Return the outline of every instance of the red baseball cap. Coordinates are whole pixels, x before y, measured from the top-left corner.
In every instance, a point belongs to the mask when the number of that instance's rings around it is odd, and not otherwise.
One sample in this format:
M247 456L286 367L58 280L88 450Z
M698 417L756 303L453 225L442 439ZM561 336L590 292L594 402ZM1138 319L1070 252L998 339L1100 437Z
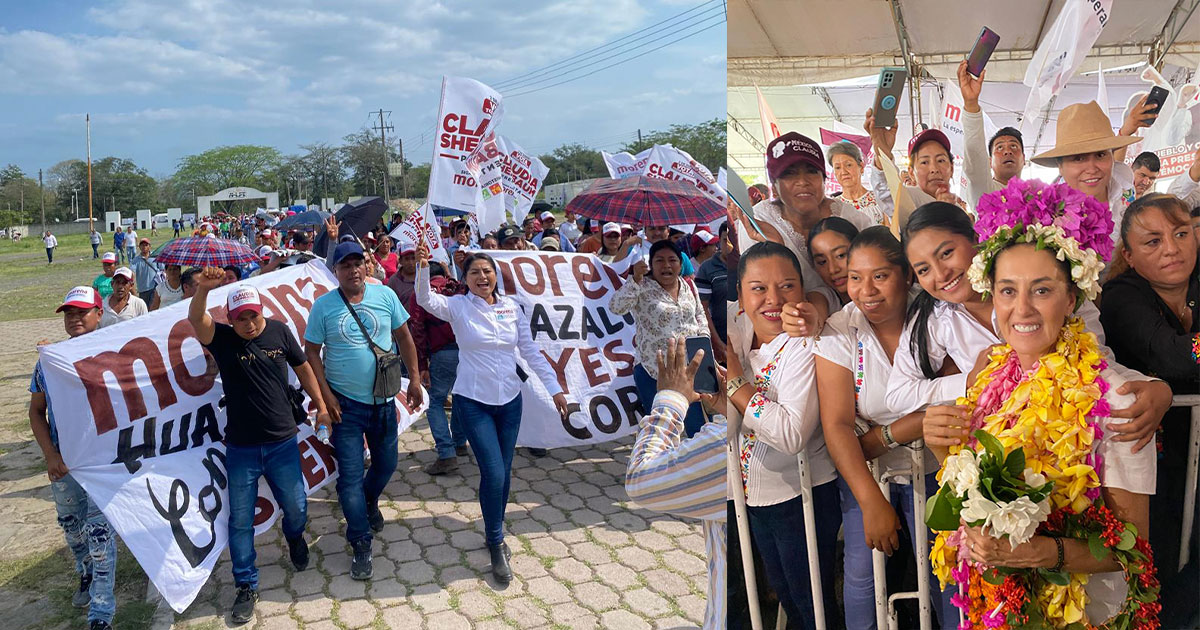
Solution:
M94 288L87 286L76 286L69 291L65 297L62 304L56 310L56 312L61 312L68 307L75 307L88 309L93 308L102 308L102 299L99 293Z
M776 138L769 143L767 149L767 169L771 180L776 180L790 167L798 163L803 163L819 171L824 179L826 174L824 160L820 146L813 140L796 132L789 132Z
M117 263L117 257L114 252L106 252L101 258L102 263Z
M937 129L927 129L917 134L909 141L908 150L908 154L910 159L916 151L922 145L928 142L933 141L937 142L945 148L948 154L953 155L953 151L948 137L941 131Z
M242 286L229 293L227 300L228 317L231 321L243 312L250 310L261 314L262 310L262 305L258 290L251 286Z

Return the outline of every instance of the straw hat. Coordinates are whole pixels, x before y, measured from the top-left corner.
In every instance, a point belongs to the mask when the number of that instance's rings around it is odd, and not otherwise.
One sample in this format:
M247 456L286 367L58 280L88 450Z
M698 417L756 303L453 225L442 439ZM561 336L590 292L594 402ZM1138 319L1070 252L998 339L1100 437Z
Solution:
M1059 115L1057 123L1056 142L1054 148L1033 157L1032 161L1041 166L1054 168L1058 166L1056 158L1105 150L1113 150L1133 144L1141 139L1137 137L1116 136L1113 131L1110 120L1095 100L1085 104L1074 104L1063 109Z

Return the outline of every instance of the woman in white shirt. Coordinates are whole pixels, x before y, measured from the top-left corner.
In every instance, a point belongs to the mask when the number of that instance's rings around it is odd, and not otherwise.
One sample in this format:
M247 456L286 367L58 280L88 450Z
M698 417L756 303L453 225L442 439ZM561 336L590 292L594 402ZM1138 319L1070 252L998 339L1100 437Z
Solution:
M845 546L843 596L847 628L854 630L876 629L872 549L891 555L898 547L899 512L903 514L910 532L926 532L922 522L923 511L915 514L911 478L912 454L906 444L921 438L923 413L895 414L888 408L884 395L894 355L904 350L899 345L912 284L912 274L900 244L886 226L875 226L862 231L849 245L847 288L852 301L826 321L823 332L815 342L817 388L819 393L821 425L829 453L837 467ZM930 591L943 628L956 628L959 614L949 601L951 593L941 593L935 588ZM889 503L868 469L867 461L873 460L891 480ZM936 472L929 472L925 480L928 497L937 492ZM936 460L927 452L929 470L936 470Z
M985 348L1000 342L992 301L974 290L966 274L976 253L976 238L974 224L969 216L956 206L942 202L932 202L914 210L903 232L903 244L907 258L923 290L912 302L908 319L888 384L887 403L894 413L905 414L928 405L951 404L967 390L967 372ZM1118 394L1134 393L1137 402L1127 409L1114 410L1114 416L1133 419L1115 430L1127 434L1121 437L1144 444L1151 439L1171 401L1171 390L1166 384L1125 368L1110 360L1109 365L1129 381ZM1097 336L1102 352L1111 358L1111 353L1104 346L1104 331L1099 321L1099 311L1092 302L1085 300L1077 313L1084 321L1088 330Z
M800 262L786 246L766 241L749 248L738 261L739 303L753 330L731 338L728 364L730 379L727 386L731 411L743 415L742 431L738 438L741 480L748 507L751 533L766 568L767 578L788 615L789 628L810 628L814 624L801 493L801 476L797 455L803 452L809 466L814 502L819 562L826 611L834 611L837 603L833 593L833 555L840 519L834 466L823 441L816 392L813 340L791 337L782 331L781 312L783 304L804 299Z
M166 307L183 300L183 289L181 265L169 264L165 266L162 280L156 284L155 296L150 306L151 312Z
M415 286L417 303L432 315L451 324L459 349L459 367L452 393L454 418L461 420L480 469L480 503L485 525L485 538L491 557L493 577L501 584L508 584L513 576L508 561L510 553L504 541L504 516L509 494L512 462L522 414L521 384L525 377L517 361L518 353L524 357L551 396L560 414L567 415L567 400L552 368L532 339L529 320L517 302L498 293L496 264L490 256L481 252L472 254L465 262L465 283L470 293L450 297L431 291L428 248L423 242L418 249L419 266Z
M830 308L832 314L849 302L847 291L847 267L846 262L851 241L859 234L859 229L851 223L840 217L831 216L818 221L809 233L807 238L809 258L824 284L835 292L839 300L837 305Z
M113 292L105 301L100 327L107 327L148 313L148 308L144 301L135 294L133 284L134 272L127 267L121 267L115 270L111 283Z
M666 238L651 245L649 251L650 263L639 260L632 266L630 279L617 290L610 299L609 311L620 316L632 312L636 326L634 380L643 409L648 414L657 390L657 353L665 350L668 340L679 337L709 336L708 321L694 285L681 277L682 254L677 245ZM685 418L685 432L688 437L695 435L704 424L704 413L699 403L692 403Z

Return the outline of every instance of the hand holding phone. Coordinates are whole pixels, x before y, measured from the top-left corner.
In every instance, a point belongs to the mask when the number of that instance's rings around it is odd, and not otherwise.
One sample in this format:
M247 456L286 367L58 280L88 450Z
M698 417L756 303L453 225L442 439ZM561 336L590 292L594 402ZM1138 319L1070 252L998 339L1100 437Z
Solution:
M895 126L897 113L900 105L900 101L908 75L907 69L900 67L886 67L881 69L873 108L874 126L880 128L891 128Z
M686 338L685 342L687 363L690 363L695 357L696 353L702 350L704 353L699 367L693 379L693 388L696 393L703 394L717 393L718 383L710 337L700 336Z
M1151 90L1146 99L1145 105L1148 108L1143 111L1143 114L1152 114L1156 116L1160 113L1161 108L1170 92L1169 90L1156 85Z
M976 77L980 77L982 72L999 42L999 35L984 25L967 59L967 71L972 75Z

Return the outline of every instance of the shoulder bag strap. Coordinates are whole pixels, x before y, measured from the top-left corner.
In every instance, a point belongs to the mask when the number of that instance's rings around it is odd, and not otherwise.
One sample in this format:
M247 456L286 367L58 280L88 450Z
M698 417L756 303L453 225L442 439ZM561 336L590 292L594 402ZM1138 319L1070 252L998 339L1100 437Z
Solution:
M370 346L375 352L382 353L388 352L378 346L373 341L367 332L365 326L348 300L343 291L339 287L338 293L352 316L358 325L360 330ZM365 291L364 296L365 299Z

